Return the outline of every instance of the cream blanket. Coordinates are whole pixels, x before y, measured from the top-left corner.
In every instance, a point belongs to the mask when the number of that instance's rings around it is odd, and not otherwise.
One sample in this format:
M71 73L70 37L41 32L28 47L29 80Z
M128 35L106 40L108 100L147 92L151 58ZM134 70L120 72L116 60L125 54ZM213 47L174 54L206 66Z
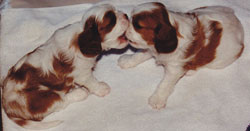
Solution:
M84 101L72 104L64 110L52 114L43 120L45 121L58 120L65 120L62 124L47 131L245 131L250 121L250 36L250 0L244 0L177 0L173 1L169 0L162 1L167 5L168 9L179 11L185 11L203 6L216 5L223 5L233 8L244 27L245 31L245 49L243 55L236 62L224 69L220 70L213 70L203 69L193 76L183 77L176 86L173 94L169 97L166 109L160 110L153 110L147 103L148 97L152 94L163 75L163 71L162 67L156 65L154 60L152 59L134 68L125 70L120 69L117 65L118 54L112 54L102 57L97 66L94 74L99 80L107 82L112 88L111 92L108 96L101 98L91 95ZM79 5L51 8L21 9L6 9L2 11L0 45L0 62L1 80L7 73L8 69L16 63L22 56L31 51L44 42L52 35L55 30L66 25L80 20L86 10L93 5L90 4ZM121 0L119 1L110 1L119 9L127 13L129 13L134 6L145 1ZM25 131L23 128L19 127L7 118L4 112L3 115L4 131ZM130 50L125 53L132 53Z

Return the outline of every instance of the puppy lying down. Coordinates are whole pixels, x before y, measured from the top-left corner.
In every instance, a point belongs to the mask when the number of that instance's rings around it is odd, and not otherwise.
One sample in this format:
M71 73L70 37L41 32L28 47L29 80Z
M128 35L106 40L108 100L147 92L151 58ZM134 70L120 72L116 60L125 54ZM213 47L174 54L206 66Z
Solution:
M104 82L100 82L93 76L92 71L96 63L96 58L102 51L114 48L121 49L128 45L124 35L128 25L128 21L127 16L110 5L97 5L86 12L81 21L64 27L55 31L55 32L49 39L49 40L37 48L20 59L10 70L4 82L3 91L3 107L8 117L16 123L21 126L28 129L44 129L56 126L62 122L60 120L48 122L40 122L45 117L53 112L61 110L71 103L84 100L88 95L90 93L103 97L110 92L110 87Z
M244 48L243 42L244 38L243 28L240 22L234 14L234 11L230 8L219 6L204 7L192 10L186 13L174 12L166 9L164 5L160 3L146 3L137 6L132 12L131 17L131 22L126 32L126 36L133 47L143 49L143 51L130 55L121 56L118 61L119 66L123 68L128 68L133 67L153 57L156 61L156 63L163 66L165 71L164 77L161 81L157 88L148 101L151 106L156 109L160 109L164 107L169 96L173 91L174 87L178 80L186 74L192 74L197 70L202 68L219 69L226 67L232 63L241 56Z

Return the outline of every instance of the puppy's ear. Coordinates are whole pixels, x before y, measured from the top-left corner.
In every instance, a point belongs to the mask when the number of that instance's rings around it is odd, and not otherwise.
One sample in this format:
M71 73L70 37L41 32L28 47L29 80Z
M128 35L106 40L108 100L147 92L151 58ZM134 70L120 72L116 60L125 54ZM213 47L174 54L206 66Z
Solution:
M79 35L78 40L78 45L82 54L89 57L93 57L96 56L102 52L101 41L101 37L98 31L98 25L94 17L89 17L86 22L84 27L84 31Z
M115 13L113 11L110 11L106 12L103 18L103 19L102 23L99 24L99 28L100 34L104 34L108 33L112 30L116 23L116 18L117 20Z
M155 29L154 31L155 35L154 41L155 45L155 47L158 53L170 53L174 51L177 47L178 41L177 37L176 30L170 23L167 11L166 10L164 5L159 5L160 7L160 15L161 13L160 19L161 19L159 23Z
M160 26L156 28L155 31L155 40L154 38L155 47L158 53L170 53L174 51L177 47L178 40L177 39L176 30L172 27L164 27L157 25ZM158 29L159 28L161 29Z

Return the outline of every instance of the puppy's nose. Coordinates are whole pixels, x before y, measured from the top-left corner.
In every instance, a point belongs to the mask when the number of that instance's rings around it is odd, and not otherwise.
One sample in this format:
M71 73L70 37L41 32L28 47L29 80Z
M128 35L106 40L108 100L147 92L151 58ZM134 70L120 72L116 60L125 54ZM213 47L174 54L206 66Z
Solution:
M128 15L127 14L123 14L123 17L128 20Z

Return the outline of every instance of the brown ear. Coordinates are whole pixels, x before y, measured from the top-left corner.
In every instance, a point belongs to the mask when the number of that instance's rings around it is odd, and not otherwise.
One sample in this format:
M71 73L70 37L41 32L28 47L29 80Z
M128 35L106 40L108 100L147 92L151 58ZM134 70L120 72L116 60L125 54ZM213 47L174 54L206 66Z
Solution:
M177 47L178 40L177 39L176 30L172 27L158 27L156 28L155 32L155 40L154 38L155 47L158 53L169 53L174 51ZM159 28L161 29L156 29ZM157 31L158 30L160 31Z
M99 28L100 33L104 34L108 33L112 30L116 23L116 16L114 12L113 11L110 11L106 12L103 18L103 19L102 23L100 23L98 28Z
M155 29L154 31L155 35L154 44L155 42L155 47L158 53L169 53L174 51L177 47L178 41L177 37L176 30L170 23L169 19L168 14L164 6L162 5L160 5L160 11L161 15L160 19L162 19Z
M93 57L96 56L102 52L101 41L101 37L98 31L98 26L94 17L90 17L86 22L84 27L84 31L79 35L78 40L78 45L82 54L89 57Z

